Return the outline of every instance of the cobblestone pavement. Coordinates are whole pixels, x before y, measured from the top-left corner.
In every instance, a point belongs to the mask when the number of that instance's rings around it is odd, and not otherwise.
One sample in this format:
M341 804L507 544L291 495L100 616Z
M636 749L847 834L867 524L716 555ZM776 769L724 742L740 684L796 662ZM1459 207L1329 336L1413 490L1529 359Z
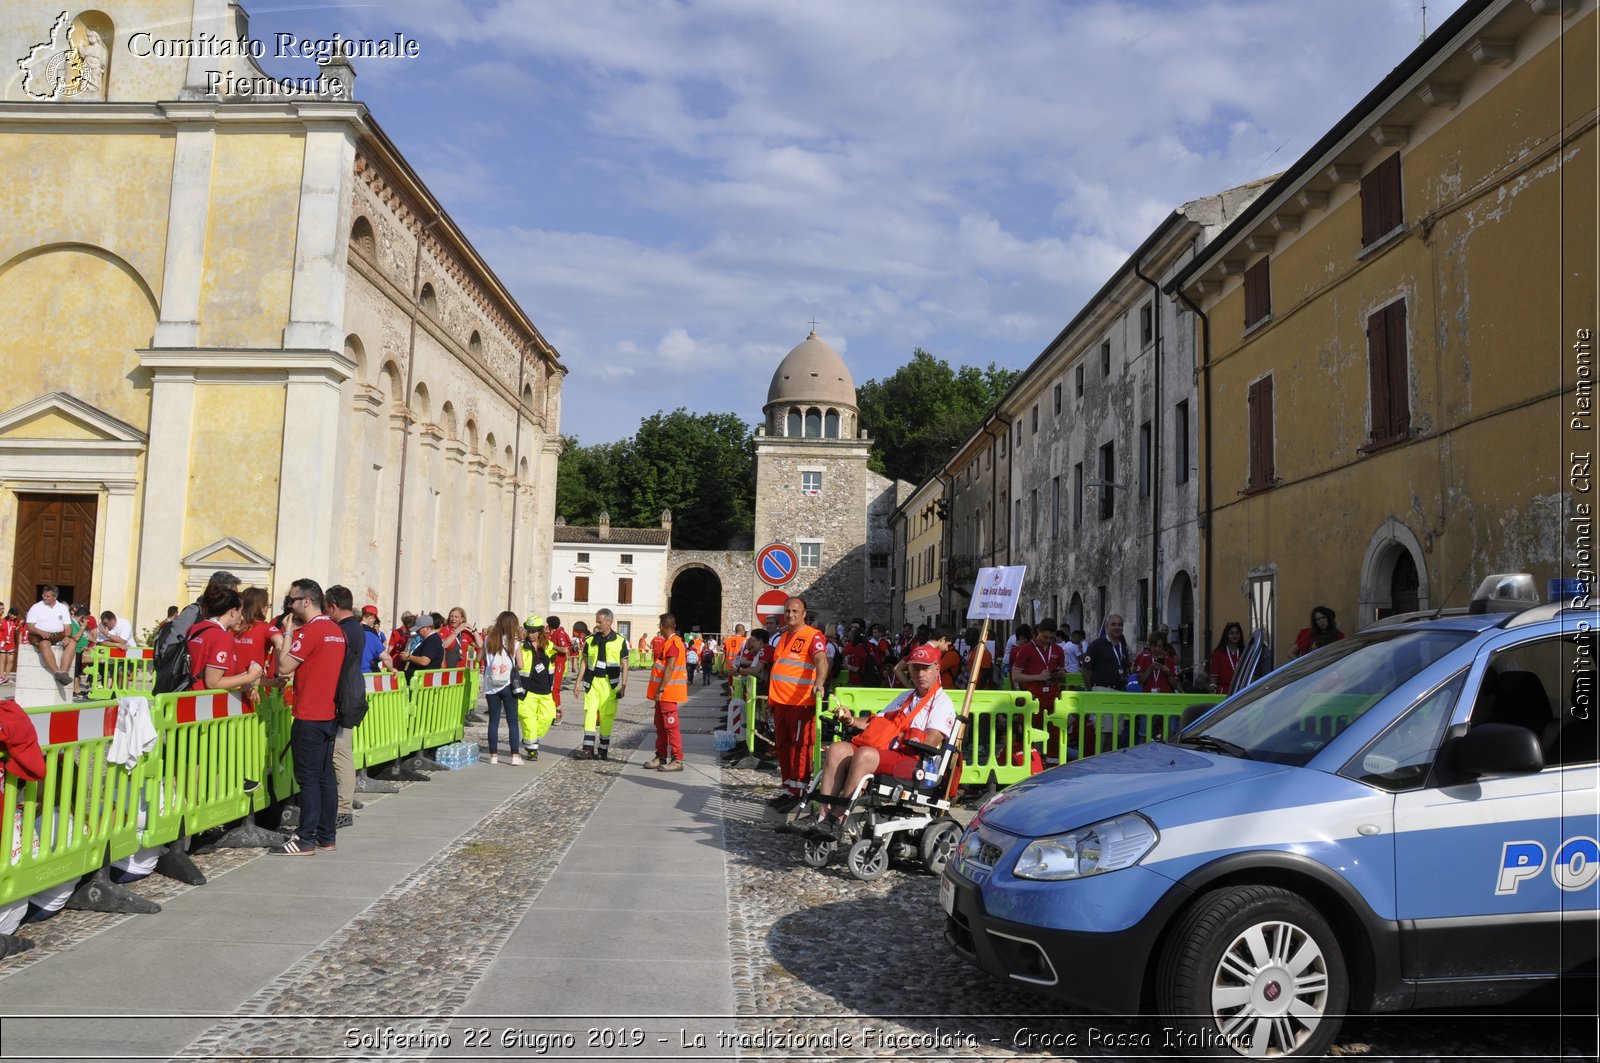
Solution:
M799 838L780 832L763 802L777 792L773 773L729 768L722 772L717 810L725 828L729 928L738 1053L745 1059L798 1059L1161 1058L1175 1055L1157 1022L1066 1014L1059 1003L993 978L955 958L942 939L937 880L914 866L897 865L873 884L857 882L838 861L818 871L801 864ZM458 1013L637 747L652 735L643 701L624 702L609 763L555 762L295 964L261 988L226 1018L215 1020L172 1058L354 1058L343 1044L344 1022L307 1022L304 1016L393 1015L395 1031L421 1033ZM1592 1020L1568 1018L1564 1045L1556 1019L1477 1012L1459 1016L1411 1015L1350 1019L1334 1053L1375 1059L1584 1058L1595 1042ZM0 995L35 964L130 917L70 911L27 930L37 947L0 965ZM195 862L212 877L261 856L256 850L198 851ZM156 875L132 888L156 901L172 898L189 888ZM360 1058L418 1058L415 1051L365 1052ZM530 1053L500 1053L495 1058L536 1058ZM467 733L483 744L480 724ZM620 1015L628 1001L612 1001Z
M777 792L772 773L724 769L723 782L734 981L741 1033L752 1044L812 1046L816 1058L908 1056L920 1059L1014 1057L1093 1058L1163 1057L1179 1054L1158 1022L1066 1014L1062 1004L993 978L957 958L943 941L937 879L917 867L896 865L875 883L853 879L838 859L817 871L800 862L800 839L778 831L763 802ZM1348 1019L1332 1053L1377 1059L1590 1058L1596 1040L1592 1020L1568 1017L1565 1050L1559 1045L1561 1025L1554 1016L1531 1017L1481 1012L1455 1016L1420 1014Z

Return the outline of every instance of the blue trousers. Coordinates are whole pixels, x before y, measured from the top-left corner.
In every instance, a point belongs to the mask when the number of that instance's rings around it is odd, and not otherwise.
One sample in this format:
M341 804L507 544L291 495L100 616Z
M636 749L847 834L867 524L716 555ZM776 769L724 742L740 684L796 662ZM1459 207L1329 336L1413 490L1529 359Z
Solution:
M292 722L290 739L296 779L299 785L300 822L296 834L307 845L335 843L338 796L332 755L337 728L336 720L314 721L296 718Z
M518 703L510 685L501 690L486 695L489 716L488 731L488 747L491 755L497 753L498 747L497 742L501 715L505 716L509 732L509 748L512 753L519 753L521 746L520 724L518 713Z

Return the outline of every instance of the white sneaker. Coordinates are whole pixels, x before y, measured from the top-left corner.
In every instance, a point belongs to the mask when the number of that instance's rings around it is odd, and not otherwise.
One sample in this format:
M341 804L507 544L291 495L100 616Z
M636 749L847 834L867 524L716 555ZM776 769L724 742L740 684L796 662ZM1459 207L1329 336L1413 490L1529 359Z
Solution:
M498 764L499 761L498 754L491 754L489 758L490 764Z
M521 756L513 754L510 760L510 764L513 766L518 766L523 765L524 762Z

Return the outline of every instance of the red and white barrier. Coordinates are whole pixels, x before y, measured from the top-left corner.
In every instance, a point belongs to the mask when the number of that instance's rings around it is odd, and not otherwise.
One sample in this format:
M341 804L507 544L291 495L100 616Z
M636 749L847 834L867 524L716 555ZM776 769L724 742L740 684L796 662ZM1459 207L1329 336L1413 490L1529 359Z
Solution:
M460 685L465 682L465 669L456 668L438 671L430 671L418 673L422 679L422 687L427 688Z
M395 672L365 674L366 694L374 694L395 692L402 689L402 683L400 674Z
M254 709L237 695L218 691L179 696L175 702L175 720L180 724L208 721L253 713Z
M33 723L40 746L66 744L80 741L109 738L114 732L117 715L117 705L65 711L28 713Z

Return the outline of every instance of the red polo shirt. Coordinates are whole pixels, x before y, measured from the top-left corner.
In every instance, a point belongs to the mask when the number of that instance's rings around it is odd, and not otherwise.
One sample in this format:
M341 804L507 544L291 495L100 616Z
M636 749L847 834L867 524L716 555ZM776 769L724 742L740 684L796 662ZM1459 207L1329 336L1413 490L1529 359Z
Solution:
M323 615L318 615L305 625L295 629L288 651L289 655L301 662L294 672L295 697L293 711L295 718L316 721L329 721L335 718L334 696L343 662L346 641L343 632L335 622Z

